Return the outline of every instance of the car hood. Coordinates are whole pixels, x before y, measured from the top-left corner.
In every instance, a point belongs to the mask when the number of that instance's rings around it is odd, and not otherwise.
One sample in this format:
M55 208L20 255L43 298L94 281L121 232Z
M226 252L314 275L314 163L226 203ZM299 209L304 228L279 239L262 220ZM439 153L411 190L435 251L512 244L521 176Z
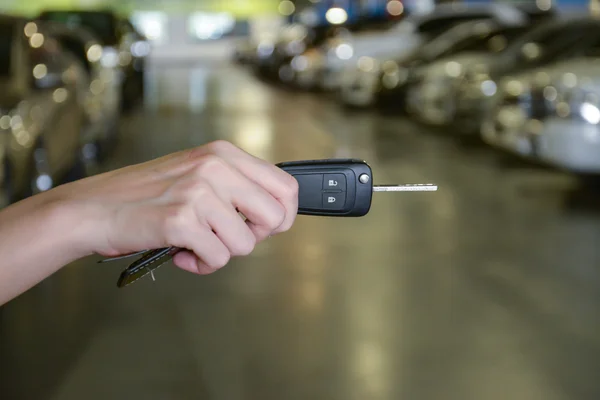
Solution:
M422 39L419 35L413 34L393 32L387 32L383 34L365 34L351 37L343 42L340 42L328 49L328 64L333 67L340 67L349 63L355 63L362 57L370 57L382 60L384 59L397 58L401 55L414 49L422 43ZM345 60L338 58L335 54L336 47L344 44L349 45L352 49L352 56Z
M527 87L554 85L561 86L576 85L574 86L584 85L590 89L600 91L600 59L581 58L558 62L521 73L507 76L501 82L518 81Z
M426 75L439 77L442 76L448 76L449 78L448 72L450 68L459 69L461 76L467 68L477 65L487 65L489 62L489 55L477 52L464 53L440 59L424 66L417 71L417 76L422 76ZM451 66L450 64L455 64Z

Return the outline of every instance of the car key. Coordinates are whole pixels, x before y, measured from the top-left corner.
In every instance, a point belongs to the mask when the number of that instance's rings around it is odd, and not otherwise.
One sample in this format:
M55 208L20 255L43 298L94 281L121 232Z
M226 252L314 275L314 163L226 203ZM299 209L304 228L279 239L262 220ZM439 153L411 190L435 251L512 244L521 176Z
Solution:
M285 162L276 165L296 178L299 188L298 215L333 217L362 217L369 213L374 192L414 192L437 191L438 187L433 184L416 184L381 186L374 186L373 181L373 174L371 168L365 161L354 159L325 159ZM176 254L184 249L173 247L139 252L129 255L102 260L101 263L114 261L136 256L142 256L132 264L121 274L117 283L117 287L124 287L129 285L150 273L154 279L153 271L170 260Z

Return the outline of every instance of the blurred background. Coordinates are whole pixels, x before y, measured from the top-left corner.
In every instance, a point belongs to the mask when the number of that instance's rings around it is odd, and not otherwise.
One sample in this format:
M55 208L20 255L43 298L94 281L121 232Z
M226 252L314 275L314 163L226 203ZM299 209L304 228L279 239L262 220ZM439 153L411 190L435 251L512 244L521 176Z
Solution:
M0 398L5 399L409 399L588 399L600 397L600 267L600 2L587 0L474 1L392 0L1 0L0 25L0 207L61 184L223 138L268 161L353 157L369 161L377 183L436 183L438 193L376 194L370 215L357 221L299 217L292 231L261 244L249 258L237 259L213 276L197 278L168 265L133 286L119 290L115 282L128 261L99 265L95 257L78 261L0 309Z

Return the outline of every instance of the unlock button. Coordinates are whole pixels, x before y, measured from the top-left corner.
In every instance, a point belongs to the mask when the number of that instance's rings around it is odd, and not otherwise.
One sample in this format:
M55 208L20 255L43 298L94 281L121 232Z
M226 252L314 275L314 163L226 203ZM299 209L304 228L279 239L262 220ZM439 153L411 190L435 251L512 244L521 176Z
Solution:
M324 187L323 185L324 190L339 191L346 192L346 176L343 174L325 174L324 177Z

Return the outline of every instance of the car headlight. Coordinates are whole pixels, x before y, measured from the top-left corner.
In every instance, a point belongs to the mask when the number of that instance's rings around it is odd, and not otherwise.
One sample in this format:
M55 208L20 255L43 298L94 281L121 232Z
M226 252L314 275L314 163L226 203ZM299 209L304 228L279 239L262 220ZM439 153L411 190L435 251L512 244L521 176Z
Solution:
M449 61L445 66L445 74L450 78L460 78L464 76L464 67L461 63L454 61Z
M101 64L106 68L115 68L119 64L120 58L119 52L113 47L108 46L103 49L101 57Z
M502 82L501 89L504 94L514 98L518 98L522 96L527 93L530 89L529 85L521 80L516 79L512 79L508 78Z
M409 69L406 68L394 61L387 61L382 64L381 84L384 88L391 90L396 88L404 84L408 81L409 77Z
M259 58L267 58L271 56L274 52L275 48L274 43L267 41L261 41L257 47L257 54Z
M303 72L309 69L312 65L310 57L304 55L300 55L294 57L291 62L291 66L294 70L299 72Z
M151 50L151 46L150 45L147 41L141 40L137 41L132 44L130 50L133 57L139 58L143 58L149 55Z
M557 116L561 118L569 118L582 120L592 125L596 125L600 124L600 95L597 90L580 86L572 87L560 83L555 85L557 94L556 95L555 107L554 111Z
M494 97L498 91L498 85L495 80L491 78L488 67L484 64L479 64L474 66L465 67L462 77L466 92L469 96L474 98L487 97Z
M293 56L302 54L306 49L306 47L305 43L301 40L295 40L288 43L285 47L285 53L289 56Z
M365 56L360 58L357 62L357 69L362 72L370 73L374 73L379 71L380 66L379 62L375 59L371 57L367 57Z
M354 55L354 49L352 45L348 43L341 43L331 49L329 53L339 60L351 60Z

